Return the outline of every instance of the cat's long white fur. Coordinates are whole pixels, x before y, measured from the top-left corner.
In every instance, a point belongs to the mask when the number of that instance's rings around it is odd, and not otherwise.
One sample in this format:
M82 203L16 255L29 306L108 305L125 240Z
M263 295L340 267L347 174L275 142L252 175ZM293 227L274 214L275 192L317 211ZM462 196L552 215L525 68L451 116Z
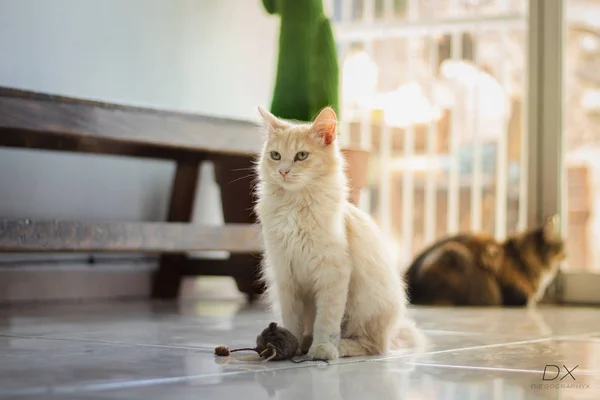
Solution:
M270 301L283 323L301 342L313 340L307 353L311 357L333 359L342 356L375 355L412 344L423 344L423 337L411 321L405 318L406 304L405 287L385 248L384 241L377 226L370 217L347 200L347 185L342 157L336 138L336 116L332 109L326 107L311 124L297 124L279 119L263 109L259 109L264 118L267 135L263 151L258 164L258 201L255 208L261 225L265 248L263 272ZM298 152L308 152L306 160L299 160Z

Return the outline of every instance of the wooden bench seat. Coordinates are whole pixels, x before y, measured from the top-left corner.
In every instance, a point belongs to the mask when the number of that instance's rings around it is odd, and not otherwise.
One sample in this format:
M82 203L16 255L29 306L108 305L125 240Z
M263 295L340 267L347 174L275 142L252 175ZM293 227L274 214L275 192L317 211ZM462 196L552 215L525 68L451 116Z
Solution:
M109 104L11 89L0 88L0 145L5 146L134 156L180 160L185 157L211 159L224 155L256 154L260 151L261 142L257 125L250 122L182 113Z
M256 123L167 111L117 105L5 88L0 88L0 146L8 147L141 157L174 160L177 165L174 178L167 221L163 223L106 221L47 221L0 218L0 252L128 252L161 254L160 265L154 279L153 296L163 298L177 297L181 277L187 274L205 273L231 275L244 264L257 262L256 254L261 248L257 226L251 223L253 218L243 216L237 219L248 223L227 224L219 227L190 224L194 202L200 162L208 160L224 165L230 160L245 160L256 155L261 147L260 133ZM206 261L188 259L185 253L207 250L225 250L234 254L230 260ZM245 279L250 279L247 272L241 272ZM250 285L238 282L238 286Z

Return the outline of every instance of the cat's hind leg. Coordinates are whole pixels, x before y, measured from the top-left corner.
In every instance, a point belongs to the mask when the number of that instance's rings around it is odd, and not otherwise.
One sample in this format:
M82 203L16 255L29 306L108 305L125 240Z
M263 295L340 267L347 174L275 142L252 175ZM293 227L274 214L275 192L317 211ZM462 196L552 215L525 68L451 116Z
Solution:
M384 313L378 318L370 318L366 323L362 324L362 329L354 326L355 329L345 332L340 341L339 348L340 357L383 355L387 354L393 350L400 350L409 347L417 349L422 349L427 346L428 341L424 333L417 328L414 320L403 317L396 317L398 311L393 308L388 313Z
M365 338L352 339L350 338L340 339L339 347L339 351L340 357L345 357L364 356L378 354L378 353L371 351L376 347L369 339Z
M363 356L370 355L383 355L389 353L391 342L394 323L393 324L394 317L388 319L381 316L377 318L370 318L361 328L356 327L343 335L339 345L339 352L341 357Z

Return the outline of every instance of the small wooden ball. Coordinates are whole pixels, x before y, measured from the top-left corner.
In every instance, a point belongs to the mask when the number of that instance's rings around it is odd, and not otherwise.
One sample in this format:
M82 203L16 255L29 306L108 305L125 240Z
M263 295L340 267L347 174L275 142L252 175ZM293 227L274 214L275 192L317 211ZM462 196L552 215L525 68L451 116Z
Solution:
M220 356L229 356L230 354L230 349L226 346L217 346L215 349L215 355Z

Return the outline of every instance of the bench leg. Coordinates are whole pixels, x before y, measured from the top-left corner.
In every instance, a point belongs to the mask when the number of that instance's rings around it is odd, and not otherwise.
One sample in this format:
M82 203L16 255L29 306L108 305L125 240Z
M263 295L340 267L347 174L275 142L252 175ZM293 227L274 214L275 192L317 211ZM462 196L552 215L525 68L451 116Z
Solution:
M226 223L247 224L253 224L257 223L253 208L256 200L255 193L252 187L253 163L254 157L248 156L221 157L215 164L215 178L220 188L224 219ZM259 264L261 258L260 254L232 254L229 262L238 267L229 270L229 275L235 279L238 289L247 295L250 301L257 299L264 289L260 281L260 271Z
M173 183L167 221L172 222L187 222L191 221L194 206L196 189L197 185L200 160L194 160L192 161L182 161L178 162ZM183 269L184 265L187 260L187 256L183 254L178 255L161 255L160 260L159 267L153 277L152 298L165 299L174 299L178 297L183 276Z
M246 295L249 302L251 303L258 299L260 294L264 292L263 284L261 280L261 275L260 262L261 258L260 254L231 254L229 261L234 265L239 266L236 268L231 270L229 275L233 277L236 283L238 290Z
M259 299L260 294L262 294L264 290L260 281L260 263L256 262L254 266L246 265L244 271L239 271L233 275L238 290L246 295L249 302L252 303Z

